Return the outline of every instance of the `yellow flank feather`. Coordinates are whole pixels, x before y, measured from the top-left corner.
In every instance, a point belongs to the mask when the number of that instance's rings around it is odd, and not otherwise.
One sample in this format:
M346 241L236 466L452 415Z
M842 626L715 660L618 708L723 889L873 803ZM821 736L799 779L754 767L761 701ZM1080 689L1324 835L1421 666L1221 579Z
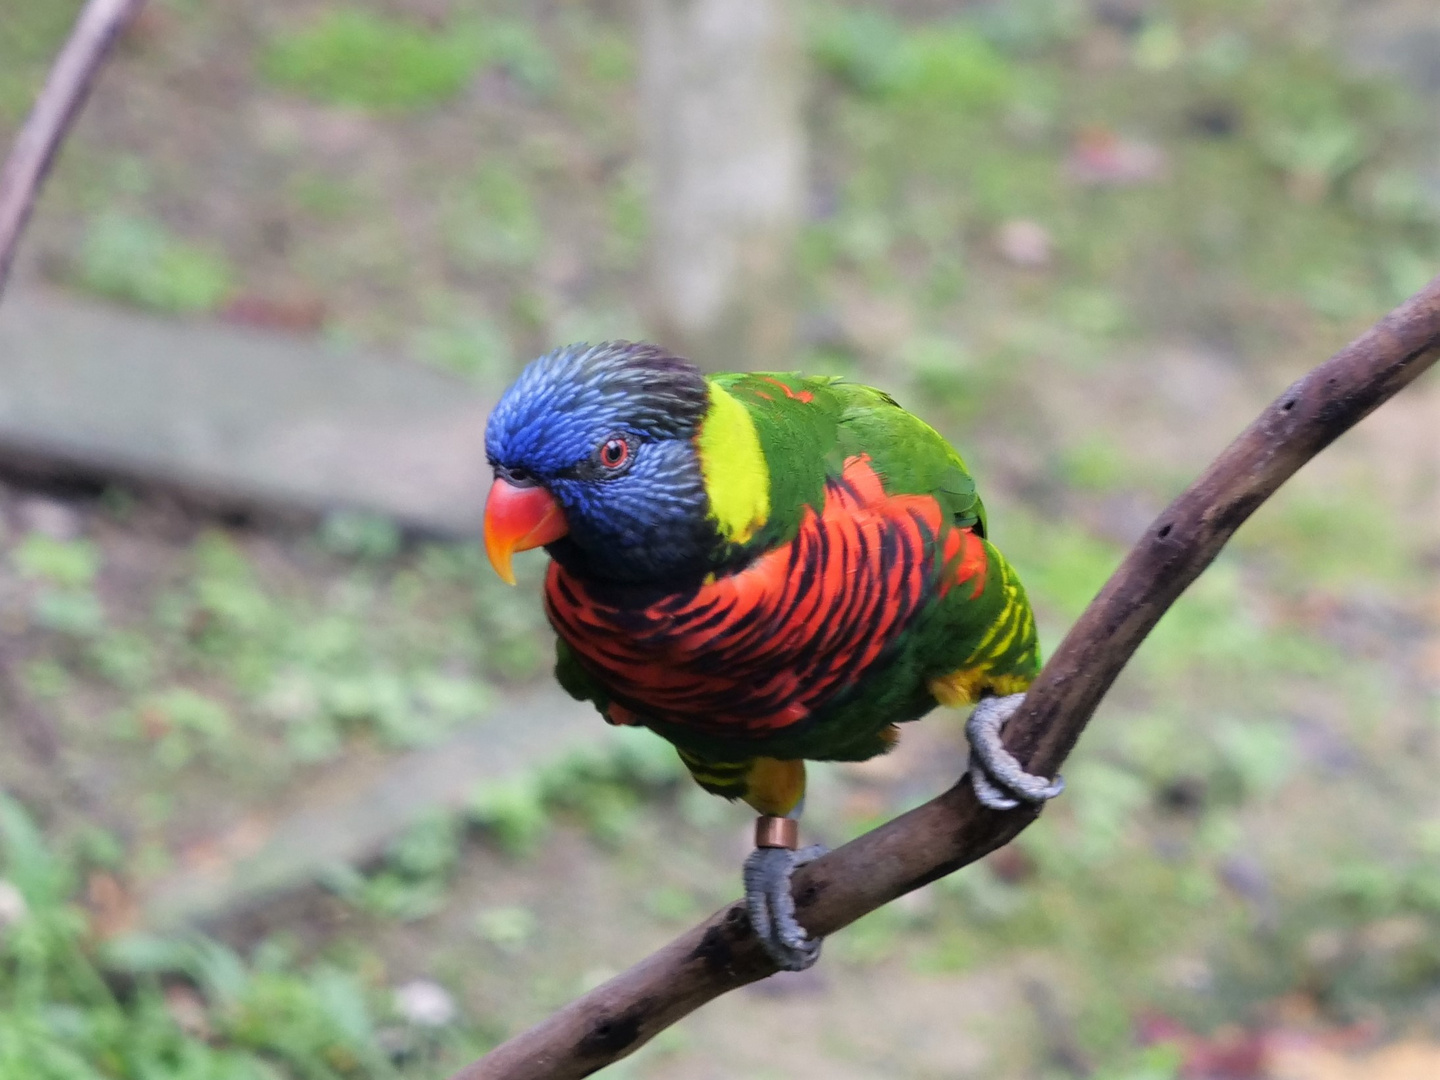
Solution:
M709 386L710 405L696 440L703 477L713 517L722 536L736 544L744 544L765 524L769 517L770 475L753 421L743 405L725 390L712 382Z
M780 816L788 815L805 795L805 761L757 757L735 762L711 762L679 749L679 756L697 783L708 792L730 799L741 798L759 813Z
M975 703L978 699L989 674L984 668L980 668L960 669L944 676L931 679L928 685L931 694L943 707L956 708Z
M1026 690L1031 682L1029 678L1011 674L995 676L991 674L987 666L960 670L929 680L928 688L938 703L947 708L958 708L978 702L982 693L987 690L998 696L1006 696Z
M958 669L943 676L932 679L928 685L932 695L942 706L954 708L975 703L985 691L1003 696L1027 690L1031 677L1011 674L994 675L992 669L996 658L1004 655L1019 635L1034 637L1033 613L1027 604L1021 601L1018 584L1008 564L1000 563L1005 606L970 655Z
M760 814L782 816L791 812L805 794L806 767L802 760L781 760L757 756L753 761L747 776L747 790L741 798Z

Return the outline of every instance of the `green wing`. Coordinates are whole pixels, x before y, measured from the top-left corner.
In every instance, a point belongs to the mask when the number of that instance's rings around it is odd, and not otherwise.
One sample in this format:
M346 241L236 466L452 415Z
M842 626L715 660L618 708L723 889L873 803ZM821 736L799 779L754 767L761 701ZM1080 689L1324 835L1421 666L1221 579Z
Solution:
M804 506L823 507L825 476L840 476L847 458L866 455L889 495L932 495L959 528L973 527L980 538L986 536L986 514L974 481L959 453L925 421L902 408L885 391L831 377L807 378L791 372L725 376L723 385L749 408L771 469L773 514L785 524L762 538L773 544L789 540ZM998 550L985 541L987 572L982 592L973 596L968 588L953 589L926 612L906 635L894 681L910 687L924 680L943 679L946 702L969 700L984 692L1009 693L1025 687L1038 669L1039 657L1033 615L1018 577Z
M856 455L867 455L889 494L932 494L960 527L976 525L982 537L985 532L985 513L974 482L959 454L929 424L902 408L884 391L832 377L807 377L794 373L748 373L715 376L715 381L743 403L754 420L763 451L770 467L772 522L759 539L765 546L783 542L793 536L804 506L823 507L825 478L840 475L845 460Z
M978 526L979 535L985 536L985 513L974 482L958 452L927 423L899 406L888 394L868 387L841 383L832 389L847 402L840 420L840 444L845 456L868 454L888 494L933 494L957 525L964 527Z

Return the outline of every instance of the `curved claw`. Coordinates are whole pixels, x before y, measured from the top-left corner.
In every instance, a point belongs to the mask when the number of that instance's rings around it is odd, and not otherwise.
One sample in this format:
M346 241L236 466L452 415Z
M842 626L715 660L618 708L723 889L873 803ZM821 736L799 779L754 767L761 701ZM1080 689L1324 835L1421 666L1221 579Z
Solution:
M746 859L743 874L747 908L753 928L767 952L782 970L799 971L810 967L819 957L822 939L810 937L795 918L795 905L790 883L794 870L826 853L824 845L813 845L797 851L780 848L757 848Z
M970 772L972 787L979 802L990 809L999 810L1011 810L1021 805L1020 800L1008 796L998 787L989 780L983 768L976 766Z
M1021 693L999 698L986 698L979 703L967 722L966 731L972 750L971 780L977 797L982 804L997 810L1013 809L1022 803L1040 804L1060 794L1065 786L1063 778L1058 776L1053 781L1027 772L1001 742L1000 733L1004 725L1022 704L1025 695Z

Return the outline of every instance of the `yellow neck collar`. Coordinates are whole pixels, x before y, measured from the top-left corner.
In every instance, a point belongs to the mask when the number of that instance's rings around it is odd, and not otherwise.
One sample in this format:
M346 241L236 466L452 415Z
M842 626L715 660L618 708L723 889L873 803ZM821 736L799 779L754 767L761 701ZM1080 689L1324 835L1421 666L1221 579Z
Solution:
M709 382L710 405L695 440L712 517L721 535L733 544L745 544L767 522L770 510L770 475L753 420L748 411L735 397L714 382Z

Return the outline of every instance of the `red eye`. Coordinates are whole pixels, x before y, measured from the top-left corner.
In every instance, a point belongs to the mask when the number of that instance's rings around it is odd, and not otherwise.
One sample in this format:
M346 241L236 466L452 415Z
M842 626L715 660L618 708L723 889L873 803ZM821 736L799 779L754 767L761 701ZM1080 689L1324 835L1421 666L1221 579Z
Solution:
M610 469L616 469L622 466L628 459L630 451L627 442L621 438L611 438L602 445L599 451L599 460L602 465Z

